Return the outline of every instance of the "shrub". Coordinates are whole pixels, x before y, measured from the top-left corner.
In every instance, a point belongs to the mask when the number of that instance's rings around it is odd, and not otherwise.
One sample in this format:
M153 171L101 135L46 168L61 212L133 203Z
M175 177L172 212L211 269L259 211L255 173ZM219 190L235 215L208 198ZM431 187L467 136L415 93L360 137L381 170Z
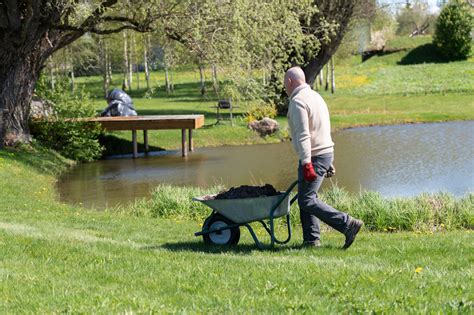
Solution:
M61 155L74 160L84 162L91 161L100 157L102 153L103 149L98 140L101 129L99 124L92 124L73 119L77 118L94 117L96 113L87 94L81 92L78 94L72 94L66 86L67 82L59 83L55 90L45 88L44 80L40 79L39 83L37 87L37 92L40 97L49 101L53 104L53 115L46 120L32 122L32 132L35 137L43 146L58 151Z
M247 123L248 122L249 123L256 120L260 120L264 118L265 117L271 118L275 118L277 115L277 109L275 105L273 104L264 103L263 101L259 101L259 102L253 104L247 111L245 115Z
M473 18L469 8L466 5L459 2L453 2L453 3L444 7L439 16L436 23L436 28L433 41L434 44L442 55L449 60L454 60L465 59L469 56L471 49L471 37L470 33L473 26Z

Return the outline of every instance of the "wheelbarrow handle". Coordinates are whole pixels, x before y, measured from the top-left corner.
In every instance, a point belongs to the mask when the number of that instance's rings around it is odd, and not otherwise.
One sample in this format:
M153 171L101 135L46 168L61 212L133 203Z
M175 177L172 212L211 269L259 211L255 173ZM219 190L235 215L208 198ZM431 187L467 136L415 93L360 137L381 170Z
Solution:
M293 182L288 188L281 196L279 200L270 211L270 217L272 220L275 211L280 205L283 200L288 196L298 183L298 180L297 180ZM297 199L297 195L293 197L290 203L291 205Z

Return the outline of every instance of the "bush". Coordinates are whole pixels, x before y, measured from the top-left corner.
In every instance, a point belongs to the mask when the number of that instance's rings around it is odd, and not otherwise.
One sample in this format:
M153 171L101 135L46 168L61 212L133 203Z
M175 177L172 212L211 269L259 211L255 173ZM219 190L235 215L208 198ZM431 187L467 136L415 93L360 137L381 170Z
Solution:
M259 101L259 102L253 104L247 111L245 115L245 116L247 123L254 121L263 119L265 117L271 118L275 118L277 115L277 109L275 105L273 104L264 103L263 101Z
M433 41L434 44L442 55L449 60L456 60L465 59L470 55L471 47L471 30L473 26L473 17L467 5L459 2L455 2L444 7L439 16L436 23L436 28Z
M72 94L68 89L67 82L59 83L54 91L45 87L44 80L40 79L37 88L37 93L41 98L52 102L53 106L53 115L46 120L32 122L32 132L35 137L43 146L58 151L61 155L74 160L84 162L91 161L98 158L102 155L103 148L99 143L98 139L101 129L99 124L92 124L77 120L74 118L94 117L96 113L87 94L82 92L78 94Z

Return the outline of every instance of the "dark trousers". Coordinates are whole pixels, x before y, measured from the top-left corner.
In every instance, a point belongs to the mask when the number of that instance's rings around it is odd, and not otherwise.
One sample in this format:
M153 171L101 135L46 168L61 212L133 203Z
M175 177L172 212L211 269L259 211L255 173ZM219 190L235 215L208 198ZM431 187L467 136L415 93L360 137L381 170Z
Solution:
M303 236L304 242L313 242L320 239L320 220L343 234L346 230L349 219L349 215L343 212L336 210L319 199L317 193L324 179L325 174L331 165L333 160L333 152L321 155L312 157L312 161L313 167L317 175L317 179L311 183L304 180L301 162L299 163L298 172L298 202L300 210L300 215L303 231Z

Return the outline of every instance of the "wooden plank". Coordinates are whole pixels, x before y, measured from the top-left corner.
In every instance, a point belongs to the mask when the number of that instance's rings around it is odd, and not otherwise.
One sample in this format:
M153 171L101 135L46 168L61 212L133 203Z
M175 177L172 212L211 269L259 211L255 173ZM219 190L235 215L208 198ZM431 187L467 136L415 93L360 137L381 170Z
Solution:
M186 129L182 129L182 156L185 157L187 156L187 152L186 139Z
M137 136L137 132L136 130L132 130L132 135L133 151L133 158L137 158L138 157L138 153Z
M186 129L195 128L196 122L192 120L188 121L133 121L123 122L119 121L101 122L100 123L104 129L109 130L132 130L130 129L145 130L174 129Z
M196 119L200 117L203 117L203 115L147 115L145 116L126 116L104 117L98 117L90 118L87 120L92 121L111 121L120 120L130 121L159 120L169 120L192 119Z
M141 116L119 117L100 117L88 119L88 121L100 123L104 129L111 130L127 130L136 129L140 130L151 129L194 129L202 127L204 124L204 115L164 115L162 116Z
M195 124L194 129L197 129L203 126L204 124L204 115L199 115L195 120Z

